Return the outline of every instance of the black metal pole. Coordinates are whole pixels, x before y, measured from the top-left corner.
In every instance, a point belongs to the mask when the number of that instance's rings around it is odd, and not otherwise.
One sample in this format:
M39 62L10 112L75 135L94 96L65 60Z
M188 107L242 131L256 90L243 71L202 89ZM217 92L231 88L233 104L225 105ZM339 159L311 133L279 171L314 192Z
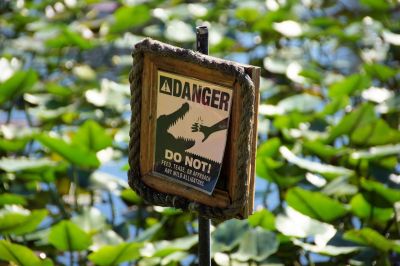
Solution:
M201 53L204 54L208 55L208 30L207 26L198 26L200 27L196 27L196 50Z
M211 247L210 234L210 219L205 218L199 215L198 219L199 229L199 245L198 250L199 266L211 266L210 247ZM200 26L196 28L196 50L201 53L208 55L208 30L207 26Z

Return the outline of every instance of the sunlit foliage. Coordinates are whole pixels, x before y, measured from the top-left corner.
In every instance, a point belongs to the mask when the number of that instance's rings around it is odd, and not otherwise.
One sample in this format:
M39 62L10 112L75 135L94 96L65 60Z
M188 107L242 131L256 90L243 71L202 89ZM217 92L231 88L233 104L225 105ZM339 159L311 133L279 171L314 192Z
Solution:
M130 54L134 44L146 36L193 50L196 25L210 26L210 55L261 67L261 85L255 214L245 221L231 220L214 226L212 236L212 261L217 265L388 265L400 262L400 61L400 2L395 0L354 0L332 1L312 0L198 1L126 0L112 1L90 0L1 0L0 8L0 260L20 265L117 265L130 262L139 265L197 265L197 224L195 215L170 208L151 206L129 189L126 181L128 132L130 119L128 75L132 62Z

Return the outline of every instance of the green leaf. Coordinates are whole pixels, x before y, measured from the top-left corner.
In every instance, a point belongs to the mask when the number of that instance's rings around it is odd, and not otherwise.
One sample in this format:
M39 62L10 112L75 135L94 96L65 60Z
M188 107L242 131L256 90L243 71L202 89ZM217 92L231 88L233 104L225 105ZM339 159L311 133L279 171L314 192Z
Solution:
M45 259L40 261L39 263L35 263L34 266L54 266L54 265L53 261L49 258L45 258Z
M385 65L374 63L376 64L366 64L364 65L364 69L367 73L369 76L378 78L378 79L382 81L386 81L389 79L394 77L397 73L397 71Z
M252 23L256 21L259 18L260 14L259 10L255 8L249 7L244 7L236 9L235 14L236 18L240 20L242 20L248 23Z
M302 113L306 113L310 112L315 111L320 107L323 105L323 101L319 97L308 94L297 94L299 95L294 95L286 98L282 100L278 103L277 107L282 109L285 113L293 111L297 111Z
M308 141L303 143L303 147L312 153L325 160L329 160L332 158L341 156L347 153L348 152L346 148L336 148L332 146L328 145L326 145L318 141Z
M273 11L265 12L261 18L256 22L253 28L254 31L270 32L273 30L273 26L272 28L274 22L280 22L285 20L289 18L289 12L286 11L288 10L281 9L277 9L279 10Z
M35 265L40 263L40 259L36 256L34 252L28 248L21 245L11 243L5 240L0 240L0 259L6 261L15 263L16 265L23 266L28 266Z
M347 176L339 176L341 177L337 177L331 181L326 185L325 185L321 191L324 194L329 196L333 195L338 196L352 195L358 192L358 187L349 183L349 177Z
M81 251L87 249L90 245L92 241L90 236L84 231L72 222L65 220L60 222L56 225L51 228L49 235L49 242L53 245L59 250L64 251Z
M304 238L311 237L315 238L319 245L325 244L335 235L337 231L333 225L321 222L317 220L311 218L298 212L289 206L286 209L286 215L279 214L276 218L276 226L277 230L286 236L291 237Z
M101 214L100 210L94 207L86 207L88 208L84 208L82 212L78 215L73 217L71 220L73 222L86 232L90 234L96 233L106 228L107 224L106 219L102 213Z
M151 240L156 233L163 227L164 223L163 219L145 230L135 239L135 241L140 242Z
M278 153L281 142L279 138L272 138L264 142L258 147L257 152L257 157L274 157L279 154Z
M61 97L66 98L72 95L73 93L73 92L70 88L62 86L58 84L54 83L48 83L45 88L47 91L48 92L54 95Z
M106 133L105 129L100 125L96 122L92 120L87 120L78 130L73 137L72 142L75 145L80 146L80 145L84 146L90 150L96 152L112 145L112 139L110 135Z
M85 168L95 168L99 167L100 163L97 157L96 158L96 153L90 151L80 146L73 145L66 142L62 139L54 137L50 137L49 135L45 134L41 134L36 136L36 138L40 143L48 148L52 151L58 154L72 164Z
M373 10L377 10L382 11L386 10L390 8L390 6L388 2L384 0L360 0L360 2L363 6L368 7Z
M279 243L276 238L275 234L273 232L267 231L259 227L252 229L248 230L242 237L240 244L239 249L236 253L232 254L232 257L240 261L257 261L259 262L264 260L274 253L278 250Z
M363 219L370 219L374 221L380 222L384 222L390 220L393 216L393 208L383 208L375 206L374 206L367 201L362 194L357 194L351 199L350 204L352 212L359 217Z
M4 157L0 159L0 169L1 169L7 172L15 172L29 170L34 170L51 167L55 165L55 162L50 160L46 158L42 158L38 159L34 158L27 158L23 157L11 158Z
M173 19L166 22L166 29L164 33L165 38L170 41L175 42L187 43L191 43L196 40L195 39L195 33L194 33L192 25L181 20L177 19ZM179 34L175 33L179 32Z
M122 199L131 203L138 204L141 202L142 202L142 198L134 191L132 189L128 188L121 191L121 195L120 195Z
M323 221L330 222L335 220L341 217L347 213L347 211L343 204L335 200L328 197L321 193L317 192L313 192L305 190L299 187L296 187L289 190L286 195L286 200L289 205L298 211L315 219Z
M139 250L144 245L141 243L137 243L133 242L131 243L122 243L118 245L114 246L104 246L98 250L94 252L88 256L89 260L98 265L104 266L108 265L112 266L113 265L118 265L121 263L134 260L140 258L140 254Z
M0 212L0 233L4 235L5 234L22 235L34 231L42 221L48 214L47 210L36 210L30 211L14 205L6 205Z
M16 98L31 89L36 82L38 78L37 73L32 70L22 71L15 72L13 76L0 85L0 106L7 101L12 100L16 100Z
M375 181L362 179L364 180L361 180L361 186L366 190L370 192L374 192L376 193L387 201L391 204L395 204L396 202L400 201L400 190L398 189L394 189L387 187L383 184Z
M172 207L168 207L154 206L154 211L155 211L161 214L165 217L166 216L172 216L181 214L184 212L180 209Z
M341 97L332 99L331 102L327 103L324 107L322 111L319 114L318 112L318 116L324 119L327 115L332 115L336 113L340 110L344 109L349 103L349 97L345 96Z
M320 83L322 79L322 74L319 72L313 69L304 69L300 71L299 75L300 75L311 80L312 81L317 82L315 83Z
M161 264L164 265L179 265L183 260L189 256L188 252L177 251L161 259Z
M90 41L83 38L80 34L69 29L68 27L62 26L59 32L58 36L54 37L56 38L48 39L45 43L47 47L54 48L58 48L60 49L66 47L74 46L79 48L83 50L85 50L93 48L93 41Z
M230 251L234 248L240 243L241 239L245 233L249 230L249 225L247 221L242 221L234 219L231 219L219 225L216 229L212 234L212 239L213 243L212 248L214 252Z
M280 146L280 151L283 157L289 162L299 167L307 170L313 172L325 175L332 176L341 176L339 175L348 176L353 175L354 172L352 170L342 167L325 164L307 160L299 157L292 153L287 147L283 146L281 148Z
M371 146L376 145L382 145L394 143L400 143L400 131L393 129L383 120L379 119L368 124L358 127L352 132L351 136L351 140L354 144L361 145Z
M275 217L270 211L266 209L262 209L252 214L248 219L249 224L253 227L255 227L259 226L265 229L270 230L275 230Z
M29 140L28 138L18 139L12 139L12 140L0 138L0 150L2 150L12 152L16 152L21 150L24 149Z
M298 246L307 251L324 255L331 256L338 256L340 255L352 253L360 250L360 248L358 247L348 246L344 246L324 245L314 245L306 243L303 242L297 239L293 239L293 243Z
M364 228L360 230L350 230L346 232L343 236L344 239L363 245L372 247L378 250L382 251L387 252L395 247L395 243L387 239L376 231L370 228Z
M9 205L26 205L27 203L26 199L23 196L15 194L8 193L4 193L0 195L0 206Z
M67 28L66 27L63 31L62 37L66 38L66 39L70 45L76 46L83 50L90 49L93 47L93 42L83 38L80 34L71 30Z
M374 159L383 157L391 155L396 155L400 153L400 144L396 144L398 145L392 145L378 146L372 147L367 150L362 150L356 151L351 154L351 158L356 160L363 159Z
M86 64L83 64L74 66L72 71L75 76L79 79L83 81L94 81L96 78L96 74L95 70L92 69L92 67Z
M126 180L122 179L118 176L112 175L98 170L93 172L90 176L90 182L91 188L104 190L112 192L119 194L122 189L129 188L129 186Z
M380 113L384 114L391 113L395 113L400 111L400 95L396 95L396 96L390 98L385 101L377 106L376 105L376 110Z
M331 98L338 98L351 95L355 92L359 91L366 88L370 85L370 81L368 77L364 75L360 74L354 74L348 77L347 77L341 81L334 84L330 86L328 94Z
M327 140L328 142L332 142L336 138L344 134L351 133L358 128L368 124L376 120L377 120L374 109L373 105L365 103L342 118L341 121L330 130L330 134Z
M178 252L186 251L191 249L198 241L198 235L191 235L184 237L175 239L172 241L168 241L164 240L147 244L141 251L141 256L146 257L166 257Z
M273 123L273 124L277 129L284 130L290 128L298 128L298 127L301 123L310 121L313 117L310 115L303 114L296 112L291 112L291 113L276 117Z
M337 26L340 22L334 18L332 17L317 17L310 19L308 22L310 25L318 27L325 28L333 26Z
M110 30L112 33L116 33L124 31L134 27L139 26L147 22L151 18L150 9L145 5L137 5L133 6L123 6L118 9L114 14L115 22L111 25Z
M304 174L296 175L291 175L291 173L286 174L285 170L287 170L282 162L278 162L273 160L274 159L268 158L258 157L256 160L256 170L257 176L267 180L276 184L280 187L284 188L293 186L303 179L304 179ZM275 169L278 167L280 169Z
M124 243L124 242L123 238L114 231L112 230L106 230L106 229L101 231L94 235L93 236L92 240L93 244L90 247L91 250L95 251L99 249L104 246L115 246Z
M196 235L191 235L176 239L172 241L162 241L156 242L154 246L155 248L153 253L150 257L165 257L170 255L178 251L187 251L191 249L191 247L198 243L198 236Z

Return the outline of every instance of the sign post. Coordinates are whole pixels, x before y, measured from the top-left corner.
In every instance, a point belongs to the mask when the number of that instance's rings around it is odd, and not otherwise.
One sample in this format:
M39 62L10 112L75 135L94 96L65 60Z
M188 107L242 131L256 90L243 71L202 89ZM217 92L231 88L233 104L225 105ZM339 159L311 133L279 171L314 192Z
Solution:
M221 221L233 218L244 219L252 214L254 201L255 156L257 137L257 120L260 68L214 57L208 55L208 27L197 27L197 52L146 38L135 44L132 55L133 63L129 77L131 94L131 109L128 180L130 187L149 204L153 205L173 207L199 214L199 265L211 265L210 250L210 219Z
M210 219L202 217L203 216L199 215L198 220L199 230L198 235L199 233L199 243L198 250L199 266L211 266L210 247L211 247L210 232ZM208 55L208 28L205 26L200 26L196 28L196 47L197 51Z

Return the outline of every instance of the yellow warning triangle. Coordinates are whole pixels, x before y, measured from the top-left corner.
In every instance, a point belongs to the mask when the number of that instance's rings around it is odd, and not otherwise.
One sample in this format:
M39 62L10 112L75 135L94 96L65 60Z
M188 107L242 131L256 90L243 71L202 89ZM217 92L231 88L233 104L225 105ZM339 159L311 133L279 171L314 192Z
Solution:
M166 79L165 81L162 87L161 86L161 91L165 92L169 94L171 93L171 89Z

